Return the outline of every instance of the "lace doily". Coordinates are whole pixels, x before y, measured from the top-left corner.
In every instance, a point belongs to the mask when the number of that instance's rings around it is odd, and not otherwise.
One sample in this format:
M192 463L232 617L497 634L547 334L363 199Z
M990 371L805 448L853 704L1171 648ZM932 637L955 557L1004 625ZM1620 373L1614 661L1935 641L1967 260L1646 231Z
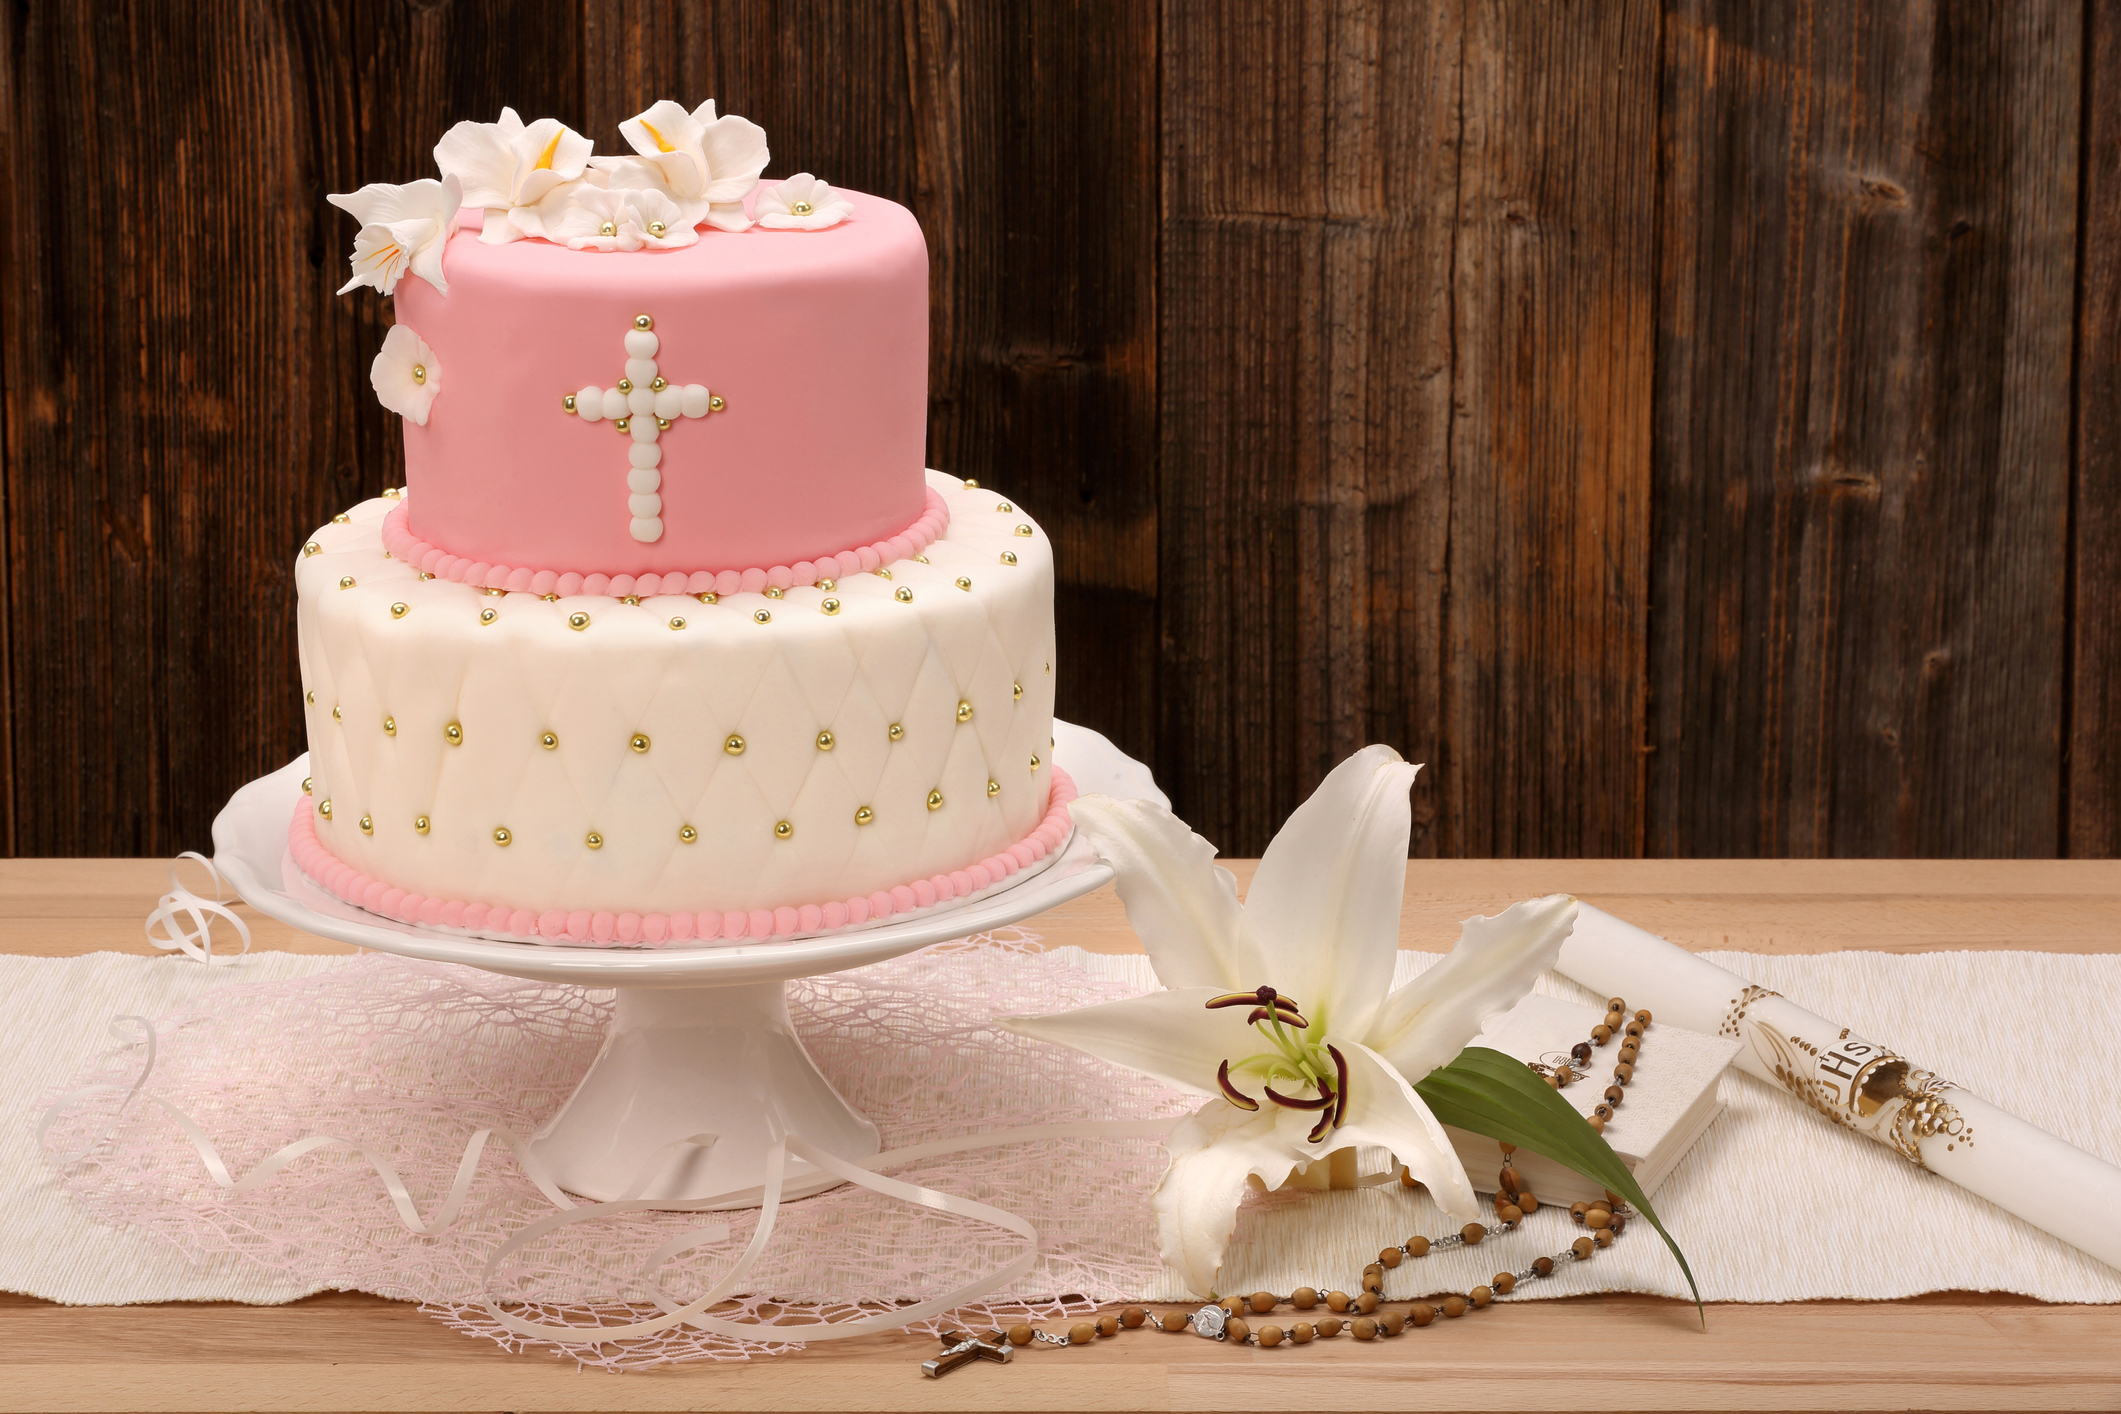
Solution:
M526 1340L496 1325L480 1303L491 1294L517 1315L544 1323L623 1323L659 1312L634 1275L648 1252L703 1221L698 1213L631 1213L561 1228L513 1255L489 1292L481 1270L498 1244L552 1209L501 1144L487 1146L458 1222L432 1237L408 1233L370 1166L349 1148L315 1149L254 1191L233 1195L215 1184L167 1109L121 1101L142 1066L140 1045L116 1046L63 1090L108 1083L115 1089L67 1107L45 1139L49 1154L89 1153L63 1170L66 1187L98 1222L143 1226L195 1257L226 1251L304 1279L415 1302L450 1324L513 1348L546 1344L587 1365L628 1369L679 1360L740 1358L790 1348L788 1340L723 1338L683 1326L638 1340L590 1345ZM238 1174L303 1135L327 1132L386 1157L424 1212L451 1188L468 1135L487 1125L527 1135L559 1108L600 1047L613 994L518 981L471 969L367 955L309 979L224 988L197 1010L160 1019L150 1093L189 1116ZM1039 949L1034 936L1013 931L935 947L870 968L788 984L790 1015L821 1070L893 1148L989 1130L1067 1121L1168 1118L1197 1103L1132 1073L999 1031L994 1017L1092 1004L1131 992ZM1057 1315L1149 1290L1162 1272L1148 1199L1164 1163L1158 1139L1101 1137L1045 1141L915 1162L893 1175L1030 1219L1042 1236L1030 1274L985 1304ZM1023 1253L1015 1234L850 1187L787 1204L747 1294L713 1309L724 1320L772 1322L794 1307L834 1320L944 1293ZM657 1274L671 1298L706 1290L748 1242L756 1212L729 1212L727 1238L680 1254Z

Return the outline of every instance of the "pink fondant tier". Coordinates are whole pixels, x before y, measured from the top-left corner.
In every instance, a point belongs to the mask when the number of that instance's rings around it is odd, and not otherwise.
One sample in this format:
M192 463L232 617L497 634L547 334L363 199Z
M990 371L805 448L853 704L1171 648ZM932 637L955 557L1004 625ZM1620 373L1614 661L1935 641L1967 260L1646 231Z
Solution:
M853 216L828 230L702 230L696 244L673 250L579 251L535 239L488 245L469 227L453 233L445 252L446 296L421 279L406 279L395 292L395 315L433 351L437 392L424 426L405 421L406 479L412 494L406 534L459 564L621 577L787 571L821 562L907 537L930 512L924 485L928 319L926 246L913 215L890 200L849 192ZM673 415L659 437L658 536L636 539L629 454L642 441L606 416L592 421L565 410L562 399L585 388L614 389L627 372L627 337L643 314L652 322L656 371L675 389L702 386L722 403L711 415Z
M715 945L788 938L855 928L986 891L1059 849L1072 829L1067 805L1078 795L1071 778L1055 764L1047 813L1038 826L1010 849L959 869L852 898L768 909L661 913L515 908L504 901L468 901L422 896L377 880L337 859L318 839L311 800L306 795L295 807L289 830L289 851L298 869L313 882L348 904L406 923L516 941L597 947Z

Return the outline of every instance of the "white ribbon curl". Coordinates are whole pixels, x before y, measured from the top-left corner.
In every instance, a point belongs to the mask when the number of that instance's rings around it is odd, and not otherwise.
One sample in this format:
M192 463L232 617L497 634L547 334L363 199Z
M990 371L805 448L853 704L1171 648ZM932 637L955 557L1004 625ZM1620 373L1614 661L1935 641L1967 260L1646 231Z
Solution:
M251 935L246 923L228 906L225 882L213 861L193 850L179 853L171 863L169 875L171 891L162 896L144 924L149 942L162 951L178 951L209 966L231 966L250 950ZM192 892L178 878L178 866L186 859L198 861L207 871L215 894L211 901ZM234 955L216 955L213 948L212 930L214 917L231 923L243 942L242 950ZM179 915L188 918L191 926L186 928ZM158 923L165 930L159 935L156 930Z

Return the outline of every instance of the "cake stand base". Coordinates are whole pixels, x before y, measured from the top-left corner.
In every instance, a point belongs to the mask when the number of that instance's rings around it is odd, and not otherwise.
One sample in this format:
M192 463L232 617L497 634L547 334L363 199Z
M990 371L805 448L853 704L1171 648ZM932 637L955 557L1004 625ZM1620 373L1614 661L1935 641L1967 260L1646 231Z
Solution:
M570 1100L534 1137L529 1149L566 1191L601 1202L631 1197L691 1201L762 1184L768 1150L783 1137L798 1137L840 1158L858 1161L879 1152L878 1130L849 1106L816 1067L792 1029L782 981L704 988L621 987L609 1036ZM843 1181L799 1162L790 1162L782 1196L805 1197ZM670 1144L680 1136L701 1136L702 1144ZM753 1198L714 1207L756 1206ZM650 1165L645 1187L634 1190Z

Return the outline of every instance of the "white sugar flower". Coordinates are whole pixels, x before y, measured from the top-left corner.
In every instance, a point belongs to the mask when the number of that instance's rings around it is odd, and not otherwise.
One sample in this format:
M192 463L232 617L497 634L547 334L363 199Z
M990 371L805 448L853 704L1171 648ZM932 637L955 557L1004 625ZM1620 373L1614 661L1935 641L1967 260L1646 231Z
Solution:
M586 187L574 191L567 209L548 228L547 239L565 243L570 249L627 250L679 248L698 241L697 227L684 221L679 206L664 193L651 189L601 189Z
M371 367L371 382L381 405L425 427L430 409L441 388L441 369L436 355L410 327L402 323L391 326Z
M544 223L542 206L558 193L564 206L565 189L584 179L593 143L555 119L541 119L526 126L512 108L504 108L498 123L458 122L433 149L439 170L462 181L465 204L486 210L481 241L503 244L525 235L542 235Z
M853 213L853 205L823 181L808 173L798 173L761 191L754 204L757 224L772 229L823 229L836 225Z
M1518 904L1494 918L1468 919L1452 953L1404 987L1392 992L1411 818L1408 792L1417 769L1386 746L1370 746L1340 764L1273 838L1241 905L1230 873L1213 864L1214 849L1162 806L1092 795L1071 805L1074 820L1117 872L1117 891L1166 991L1051 1016L1009 1018L1010 1030L1077 1049L1211 1098L1169 1135L1170 1164L1154 1197L1165 1261L1198 1293L1212 1293L1240 1200L1255 1174L1271 1189L1334 1151L1365 1144L1386 1147L1455 1219L1477 1216L1476 1196L1442 1128L1411 1084L1455 1059L1487 1022L1522 998L1573 928L1576 901L1560 895Z
M350 260L354 276L338 291L343 294L361 285L371 285L386 295L393 293L398 281L409 270L446 294L442 257L461 203L462 189L459 179L452 175L441 181L425 179L402 185L371 184L352 194L332 194L326 199L352 214L361 223Z
M743 198L751 192L769 159L766 135L761 127L735 115L717 116L711 99L690 113L674 102L664 99L619 126L638 156L594 159L594 166L607 170L614 187L654 187L666 193L680 206L687 227L705 222L726 231L743 231L752 224L742 210Z

